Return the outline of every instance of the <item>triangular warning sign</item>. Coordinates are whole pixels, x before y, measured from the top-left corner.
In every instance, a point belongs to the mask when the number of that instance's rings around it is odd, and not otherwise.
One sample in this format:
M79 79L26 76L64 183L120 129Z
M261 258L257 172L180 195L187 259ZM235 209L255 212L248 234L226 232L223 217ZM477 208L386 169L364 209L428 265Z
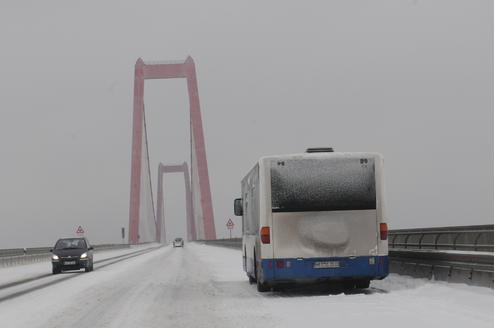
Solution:
M84 228L83 230L82 226L79 226L76 231L77 234L84 234Z

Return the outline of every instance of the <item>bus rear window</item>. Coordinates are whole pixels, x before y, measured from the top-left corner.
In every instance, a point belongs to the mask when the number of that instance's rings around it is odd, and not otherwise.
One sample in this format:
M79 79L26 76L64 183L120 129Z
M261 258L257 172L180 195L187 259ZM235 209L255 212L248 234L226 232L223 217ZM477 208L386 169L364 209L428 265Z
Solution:
M355 210L376 209L375 172L374 158L307 158L303 159L273 160L271 164L271 177L272 211L277 212L331 211L344 210Z

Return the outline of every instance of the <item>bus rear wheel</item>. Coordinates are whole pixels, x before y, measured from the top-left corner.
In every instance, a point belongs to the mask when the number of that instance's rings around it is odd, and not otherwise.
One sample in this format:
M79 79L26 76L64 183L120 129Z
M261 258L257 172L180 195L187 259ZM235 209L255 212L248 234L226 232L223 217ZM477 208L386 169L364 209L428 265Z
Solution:
M257 281L257 288L258 292L267 292L271 290L270 285L269 287L266 283L262 283L259 281Z
M356 281L355 285L357 289L365 289L369 288L370 284L370 280L366 279L362 279L364 280L360 280Z

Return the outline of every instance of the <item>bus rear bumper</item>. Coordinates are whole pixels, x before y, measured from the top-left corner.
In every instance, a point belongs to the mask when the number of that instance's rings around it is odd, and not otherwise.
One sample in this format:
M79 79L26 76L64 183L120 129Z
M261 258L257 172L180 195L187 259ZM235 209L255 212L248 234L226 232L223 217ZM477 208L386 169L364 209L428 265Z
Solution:
M263 275L263 280L269 282L296 281L300 281L320 279L336 280L347 279L383 279L389 274L389 256L357 256L355 257L317 258L294 258L262 259Z

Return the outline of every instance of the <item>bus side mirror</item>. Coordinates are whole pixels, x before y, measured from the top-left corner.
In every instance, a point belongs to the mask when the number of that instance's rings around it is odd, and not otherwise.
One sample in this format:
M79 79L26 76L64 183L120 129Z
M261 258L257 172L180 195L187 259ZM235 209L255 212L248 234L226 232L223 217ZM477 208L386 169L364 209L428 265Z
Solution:
M240 198L238 198L234 200L234 214L237 216L242 216L243 214L242 199Z

